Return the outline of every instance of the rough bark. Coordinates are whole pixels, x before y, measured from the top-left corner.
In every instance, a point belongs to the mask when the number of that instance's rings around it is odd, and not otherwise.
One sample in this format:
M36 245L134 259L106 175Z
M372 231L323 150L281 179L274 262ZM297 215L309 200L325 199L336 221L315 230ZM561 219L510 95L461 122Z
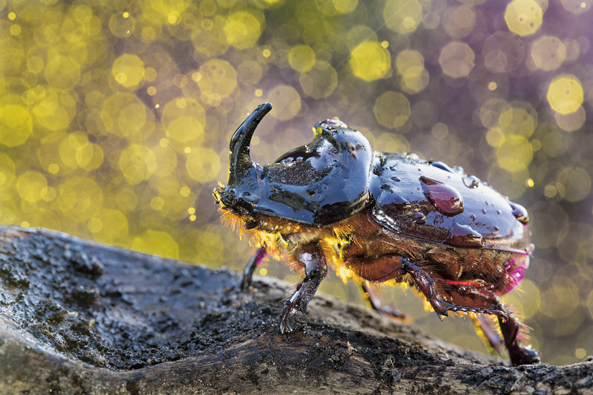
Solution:
M307 316L299 316L300 326L294 333L279 335L276 324L284 297L290 294L290 285L270 278L256 278L252 292L239 293L239 275L227 270L215 271L153 256L100 245L51 231L0 226L0 393L125 394L315 393L382 394L394 393L501 394L593 393L593 361L561 367L543 365L514 368L505 366L501 360L464 350L427 336L412 326L384 318L361 307L349 305L333 297L318 294L309 306Z

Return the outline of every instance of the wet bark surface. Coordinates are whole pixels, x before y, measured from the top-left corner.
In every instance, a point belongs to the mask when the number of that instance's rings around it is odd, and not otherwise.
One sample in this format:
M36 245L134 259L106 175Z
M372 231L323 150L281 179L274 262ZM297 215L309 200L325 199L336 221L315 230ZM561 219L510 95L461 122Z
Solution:
M593 393L593 361L560 367L544 365L512 368L499 359L464 350L428 336L410 325L384 318L362 307L345 304L338 299L318 293L311 303L306 316L298 315L299 326L294 333L280 335L276 326L283 299L292 292L290 285L274 279L255 277L253 290L240 293L240 275L228 270L214 270L97 244L52 231L0 226L0 393L129 394L313 393L384 394L397 393L502 394Z

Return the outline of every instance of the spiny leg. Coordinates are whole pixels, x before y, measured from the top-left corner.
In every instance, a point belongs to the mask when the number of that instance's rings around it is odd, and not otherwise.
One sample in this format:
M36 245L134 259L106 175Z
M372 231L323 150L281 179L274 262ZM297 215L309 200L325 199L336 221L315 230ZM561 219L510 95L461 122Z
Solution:
M297 289L290 299L286 300L283 310L280 316L279 329L282 334L286 329L291 332L294 328L294 317L300 309L305 315L307 305L314 295L321 282L327 274L327 265L325 256L321 248L318 243L312 242L298 248L292 255L295 260L305 268L305 277L302 282L297 285Z
M421 267L413 263L406 258L401 258L401 266L404 271L410 275L420 290L424 295L439 317L444 316L448 316L448 311L458 312L456 311L492 314L507 321L509 314L500 301L494 301L486 308L464 306L452 303L444 300L437 290L435 280ZM478 289L481 291L489 292L493 295L490 291Z
M540 353L537 351L527 347L522 344L518 336L521 325L515 317L511 316L508 320L504 321L499 317L498 321L505 341L505 344L509 352L511 361L514 366L526 364L537 364L541 363Z
M374 289L372 285L365 281L363 281L361 285L363 290L364 296L369 302L372 309L385 316L390 317L396 318L401 320L405 320L409 319L409 315L395 309L393 309L389 306L383 306L380 300L376 294Z
M243 291L249 288L252 284L252 280L253 274L256 268L261 262L266 255L266 247L260 247L253 255L244 270L243 276L241 284L241 290Z

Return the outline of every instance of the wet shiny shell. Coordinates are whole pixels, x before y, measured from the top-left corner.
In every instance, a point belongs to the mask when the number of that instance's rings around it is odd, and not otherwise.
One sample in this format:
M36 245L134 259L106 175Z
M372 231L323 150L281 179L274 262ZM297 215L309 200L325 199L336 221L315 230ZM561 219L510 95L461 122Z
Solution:
M372 211L374 218L383 225L401 234L456 247L492 248L526 254L529 247L529 233L527 213L523 207L511 202L490 187L481 182L477 177L465 175L462 169L453 169L441 162L428 162L420 159L415 155L405 155L375 152L373 174L370 189L375 201Z

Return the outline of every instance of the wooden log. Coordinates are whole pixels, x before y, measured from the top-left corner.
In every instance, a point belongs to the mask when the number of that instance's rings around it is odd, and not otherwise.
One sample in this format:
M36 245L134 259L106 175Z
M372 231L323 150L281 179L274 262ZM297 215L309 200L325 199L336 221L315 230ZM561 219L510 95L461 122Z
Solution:
M239 292L239 275L226 269L217 271L86 241L53 231L0 226L0 393L123 394L309 394L381 394L404 393L491 394L511 393L526 394L593 394L593 361L560 367L544 365L514 368L506 366L502 360L461 349L426 335L412 326L384 318L371 311L323 294L316 295L305 316L299 315L299 328L293 333L280 335L276 326L283 298L291 293L289 284L269 278L256 277L253 290L247 293Z

